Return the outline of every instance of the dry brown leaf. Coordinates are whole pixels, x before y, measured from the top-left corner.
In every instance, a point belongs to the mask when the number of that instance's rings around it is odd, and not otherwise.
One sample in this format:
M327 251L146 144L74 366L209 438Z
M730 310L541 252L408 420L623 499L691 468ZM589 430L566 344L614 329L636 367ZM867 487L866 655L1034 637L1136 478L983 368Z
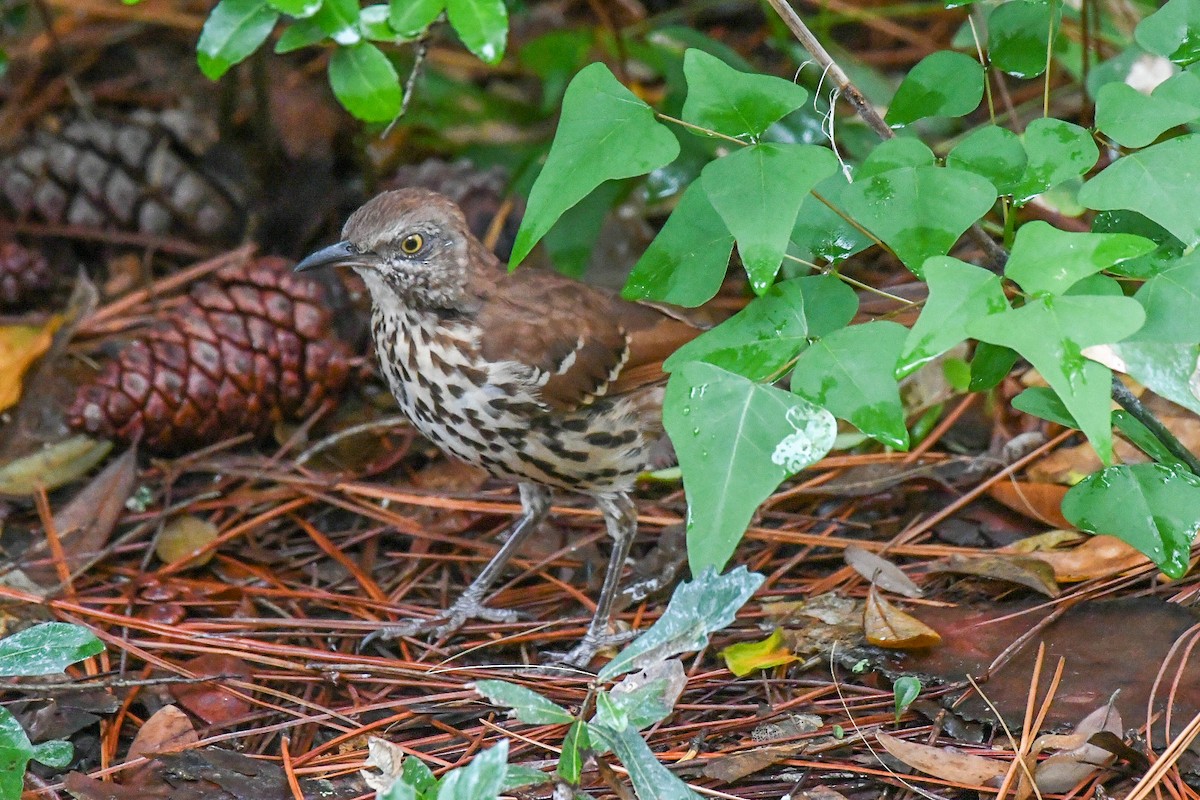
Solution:
M994 484L988 489L988 495L1008 508L1029 518L1056 528L1069 528L1073 527L1061 513L1061 502L1069 487L1058 483L1001 481Z
M785 759L801 754L809 743L795 743L793 744L761 747L746 751L712 759L705 764L701 774L707 777L730 783L771 766Z
M936 747L907 741L878 731L876 737L882 747L891 755L910 767L938 778L970 786L998 786L1009 766L1001 762L965 753L951 747Z
M62 315L54 315L42 325L18 325L0 326L0 411L4 411L17 403L21 395L24 375L31 365L51 347L55 331L63 324Z
M1029 552L1029 556L1045 562L1053 568L1055 577L1059 583L1080 581L1117 575L1131 569L1142 567L1150 563L1149 559L1130 545L1115 537L1104 535L1088 536L1079 546L1070 549L1056 550L1034 550Z
M850 545L845 548L843 556L845 563L878 588L911 598L921 597L923 592L898 566L876 554L856 545Z
M102 461L113 447L111 442L94 440L86 436L76 435L5 464L0 470L0 495L29 496L41 489L49 491L79 478Z
M195 675L213 677L215 681L204 683L177 684L169 688L178 703L210 725L223 725L235 720L239 720L250 712L251 706L247 700L222 687L231 676L249 682L251 674L250 666L244 661L232 655L216 653L208 653L182 663L183 668Z
M934 630L910 615L902 611L890 603L880 595L872 585L864 610L864 629L868 642L876 646L893 649L911 649L931 647L941 642L941 636Z
M202 566L210 561L215 554L213 549L204 549L215 540L219 534L216 526L209 521L192 515L184 515L174 519L165 526L156 543L155 553L165 564L173 564L190 559L186 566L190 568Z
M1104 731L1120 736L1123 732L1121 717L1118 711L1110 705L1106 705L1092 712L1077 725L1074 733L1067 736L1044 735L1037 738L1030 749L1034 756L1046 749L1054 748L1061 751L1040 762L1035 772L1035 781L1041 793L1060 793L1068 791L1089 776L1113 763L1116 757L1109 751L1087 742L1094 734Z
M938 571L971 575L1025 586L1050 597L1057 597L1061 592L1054 579L1054 570L1050 565L1039 559L1029 556L1011 554L999 554L979 557L951 556L944 564L937 566Z
M131 761L140 757L148 757L154 754L182 750L194 745L200 741L189 717L175 705L166 705L152 715L140 728L129 748L127 759ZM140 785L146 777L159 771L154 764L145 764L124 775L121 782L126 785Z

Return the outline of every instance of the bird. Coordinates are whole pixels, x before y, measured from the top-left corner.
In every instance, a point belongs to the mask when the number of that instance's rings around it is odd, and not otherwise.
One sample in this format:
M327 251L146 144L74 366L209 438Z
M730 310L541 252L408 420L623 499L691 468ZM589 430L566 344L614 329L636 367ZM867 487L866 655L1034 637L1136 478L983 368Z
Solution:
M593 618L582 640L561 658L563 663L586 667L598 651L619 639L609 631L620 580L637 528L637 510L630 496L637 478L649 465L664 435L661 414L665 382L663 360L709 326L680 309L631 301L550 270L506 267L471 233L461 209L448 198L426 189L406 188L379 193L348 217L339 241L304 258L294 267L298 273L325 267L350 267L360 275L371 297L371 333L382 376L413 427L449 455L517 485L522 511L503 545L461 596L434 619L387 627L371 635L385 638L429 632L448 637L469 619L508 622L518 618L513 611L485 606L488 592L514 554L548 514L555 490L588 495L603 515L612 550Z

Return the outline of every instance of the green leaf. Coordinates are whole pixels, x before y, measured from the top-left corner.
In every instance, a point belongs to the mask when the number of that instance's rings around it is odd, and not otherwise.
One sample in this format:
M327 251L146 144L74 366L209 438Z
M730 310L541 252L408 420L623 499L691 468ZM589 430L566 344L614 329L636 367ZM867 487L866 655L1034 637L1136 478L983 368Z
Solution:
M283 54L295 51L315 44L325 39L326 35L323 29L312 19L302 19L287 26L275 44L274 50L275 54Z
M723 60L697 49L688 49L684 56L684 71L688 86L688 92L681 116L686 122L733 137L747 136L756 139L772 124L806 103L809 92L792 82L775 76L742 72L726 64Z
M396 780L384 790L377 792L375 800L427 800L420 796L413 787L402 780Z
M921 267L929 257L946 254L964 232L991 209L997 195L995 188L985 179L973 173L949 168L920 166L896 169L856 181L842 196L845 210L889 246L911 271L922 277Z
M396 33L405 38L414 38L421 35L434 21L446 6L445 0L389 0L389 24Z
M925 277L929 287L929 296L917 321L908 333L895 368L895 378L901 379L966 339L966 324L977 317L1005 311L1009 308L999 277L991 272L950 257L933 257L924 264Z
M295 18L308 18L315 14L321 7L321 0L267 0L268 4L279 11Z
M452 770L443 776L438 785L437 800L494 800L498 797L505 778L507 767L508 741L502 738L497 744L476 754L467 766Z
M731 624L742 607L766 579L740 566L720 576L712 566L705 569L692 581L680 584L675 590L662 616L646 631L621 650L615 658L601 669L597 676L600 681L608 681L624 673L662 661L681 653L699 650L706 645L710 634Z
M1011 400L1013 408L1036 417L1070 428L1079 428L1078 424L1071 413L1052 389L1045 387L1031 387L1024 390Z
M419 796L432 798L438 783L437 779L427 765L418 758L410 755L403 760L401 775L401 782L413 787Z
M31 758L46 766L56 769L64 769L69 766L74 757L74 748L70 742L62 740L51 740L33 746L31 752Z
M895 720L898 724L901 717L906 710L918 697L922 688L921 680L912 676L901 676L895 680L893 685L894 699L894 712Z
M687 536L689 561L694 575L709 566L723 567L739 542L757 506L773 492L784 479L822 458L833 446L837 425L829 412L791 394L769 386L763 386L707 363L686 363L669 377L662 415L681 467L688 506Z
M1098 210L1125 209L1136 211L1160 225L1190 247L1200 244L1200 217L1193 211L1200 206L1200 135L1192 134L1172 139L1120 158L1083 186L1078 195L1079 202L1089 208Z
M468 49L481 60L488 64L495 65L501 61L506 49L508 30L508 15L504 0L447 0L446 5L447 16L450 24Z
M873 148L864 160L855 176L856 180L860 180L903 168L932 166L936 165L936 157L932 150L919 139L912 137L897 137L882 142Z
M679 696L688 681L682 663L679 659L669 659L664 661L657 661L641 672L628 675L608 693L609 698L624 714L630 726L641 731L665 719L670 715Z
M1029 294L1045 293L1061 294L1082 279L1127 260L1147 253L1154 249L1154 242L1139 236L1124 234L1104 234L1062 231L1043 221L1033 221L1019 228L1004 274Z
M1155 461L1187 471L1188 467L1176 456L1172 454L1158 437L1154 434L1142 423L1123 409L1118 409L1113 412L1113 423L1125 438L1149 456Z
M702 171L700 179L711 203L737 241L738 250L755 293L762 294L769 288L782 261L803 198L819 181L833 174L837 167L837 159L827 148L810 145L757 144L749 146L710 163Z
M885 121L892 126L906 125L922 118L935 116L958 117L968 114L978 106L983 96L984 86L984 72L977 60L964 54L943 50L928 55L912 68L901 83L888 109Z
M696 180L688 186L665 224L635 265L622 292L623 297L631 300L650 299L687 307L698 306L715 296L726 275L734 240L721 218L713 208L701 184Z
M679 144L673 133L655 120L654 111L618 82L605 65L596 63L586 67L575 76L565 93L559 126L545 164L530 193L527 209L515 242L510 267L519 264L566 209L571 207L605 181L642 175L673 160L679 151Z
M791 235L789 253L808 262L823 259L831 263L837 263L871 246L875 241L828 206L818 195L838 209L845 205L841 202L842 194L851 186L841 170L818 183L814 189L803 198Z
M563 780L572 785L577 785L581 777L585 751L591 748L586 724L581 720L577 720L570 727L564 739L556 772Z
M1138 44L1147 51L1163 56L1182 66L1186 66L1200 60L1200 4L1194 0L1169 0L1159 10L1142 20L1135 29L1134 36Z
M70 665L104 652L104 644L89 630L79 625L57 622L49 622L36 625L0 640L0 676L34 676L61 673Z
M795 662L798 658L786 642L781 628L775 628L771 635L759 641L741 642L728 646L719 652L727 667L736 677L743 677L753 672Z
M1013 0L997 6L988 17L988 57L992 66L1020 78L1034 78L1045 71L1049 54L1049 41L1052 27L1056 36L1059 26L1057 4L1027 0Z
M1142 305L1146 314L1146 323L1133 338L1139 340L1149 340L1186 343L1200 342L1200 316L1196 313L1200 306L1200 252L1194 252L1180 260L1176 266L1149 279L1133 296Z
M29 760L33 757L34 749L17 719L5 708L0 705L0 800L20 800L24 786L24 777Z
M389 122L400 114L402 99L402 92L396 70L384 54L375 45L365 42L360 42L352 46L337 48L330 59L328 70L329 82L339 102L355 117L368 122Z
M833 275L796 278L775 284L761 297L751 300L744 309L713 329L702 334L676 351L664 362L664 370L670 372L689 362L704 361L754 381L763 381L779 375L811 341L848 325L859 307L856 293Z
M947 166L978 174L992 183L1002 195L1012 194L1024 174L1029 159L1019 136L1007 129L994 125L988 125L977 130L964 139L950 151L946 159Z
M312 19L334 42L343 47L351 46L360 42L362 38L359 26L360 8L357 0L323 0L321 7Z
M1200 519L1200 478L1182 469L1151 463L1110 467L1089 476L1068 491L1062 502L1062 513L1072 524L1085 531L1116 536L1146 555L1170 577L1179 579L1188 571L1190 550Z
M533 767L519 764L507 764L505 776L501 786L501 792L508 793L514 789L541 785L553 780L553 776Z
M549 700L535 691L513 683L497 680L484 680L475 682L471 688L493 703L510 709L510 715L527 724L539 725L572 723L575 719L567 710Z
M1099 156L1099 152L1090 132L1072 123L1050 118L1039 118L1029 123L1023 137L1028 160L1025 172L1013 194L1017 203L1022 204L1036 196L1069 180L1081 176L1094 166ZM1081 197L1080 202L1087 204Z
M1109 82L1100 87L1096 100L1096 127L1124 147L1140 148L1152 143L1167 130L1191 121L1200 118L1200 107L1162 98L1156 94L1148 96L1123 82Z
M1110 403L1111 371L1083 356L1082 348L1121 340L1139 329L1144 321L1144 311L1131 297L1068 296L1040 297L1018 309L977 319L968 325L968 333L976 338L1015 349L1036 368L1060 397L1105 464L1112 462Z
M387 5L381 4L374 4L362 8L360 13L358 26L362 36L370 41L381 42L395 42L401 39L391 27L389 21L389 9Z
M1092 222L1092 231L1103 233L1123 232L1141 236L1155 242L1157 246L1155 250L1144 256L1123 262L1110 270L1113 274L1143 279L1147 279L1175 266L1187 247L1177 238L1156 223L1136 212L1125 210L1111 210L1096 213Z
M669 770L661 764L638 732L630 726L617 730L594 724L591 728L592 737L601 742L614 753L628 772L631 783L639 800L701 800L699 796Z
M801 397L828 410L837 417L849 421L864 433L890 447L903 450L908 448L909 440L904 411L894 373L909 330L890 321L875 321L835 331L809 347L797 360L791 383L792 391Z
M215 80L252 53L266 40L279 17L279 12L262 0L221 0L210 13L203 27L197 46L197 62L203 74L211 80Z
M1135 340L1095 346L1084 349L1086 355L1110 368L1128 374L1159 395L1200 415L1200 345L1139 339Z
M973 392L988 391L996 387L1008 374L1019 357L1017 352L1009 348L984 342L977 344L971 364L971 378L967 390Z

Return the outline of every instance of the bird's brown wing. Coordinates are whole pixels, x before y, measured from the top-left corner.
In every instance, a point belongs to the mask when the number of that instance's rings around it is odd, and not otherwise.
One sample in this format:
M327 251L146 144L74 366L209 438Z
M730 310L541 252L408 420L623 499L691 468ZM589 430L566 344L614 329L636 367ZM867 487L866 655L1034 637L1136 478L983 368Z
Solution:
M702 331L655 308L624 301L609 292L574 281L556 273L531 269L522 269L491 281L483 291L477 319L483 330L482 355L489 360L514 360L549 375L542 388L542 399L554 410L573 410L593 402L596 398L629 392L663 380L662 363L673 352Z

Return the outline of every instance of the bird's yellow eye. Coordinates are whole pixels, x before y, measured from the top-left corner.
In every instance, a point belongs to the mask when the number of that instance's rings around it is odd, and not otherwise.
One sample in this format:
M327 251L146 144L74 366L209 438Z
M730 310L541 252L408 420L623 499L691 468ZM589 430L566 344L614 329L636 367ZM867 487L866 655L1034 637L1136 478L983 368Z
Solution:
M400 246L401 251L407 255L414 255L422 249L424 242L423 237L419 234L413 233L408 235L401 241Z

